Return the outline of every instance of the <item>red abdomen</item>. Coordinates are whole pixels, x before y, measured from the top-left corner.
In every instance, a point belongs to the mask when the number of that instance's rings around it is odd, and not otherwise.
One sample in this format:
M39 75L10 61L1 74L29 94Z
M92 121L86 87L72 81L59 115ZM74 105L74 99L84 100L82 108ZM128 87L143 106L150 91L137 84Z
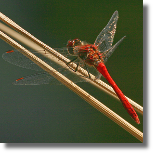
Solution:
M121 101L124 107L132 118L136 121L136 123L140 124L140 122L137 114L130 103L129 102L128 100L116 84L111 77L107 70L106 65L105 67L104 63L100 62L102 63L99 63L97 67L96 67L99 72L105 77L116 93Z

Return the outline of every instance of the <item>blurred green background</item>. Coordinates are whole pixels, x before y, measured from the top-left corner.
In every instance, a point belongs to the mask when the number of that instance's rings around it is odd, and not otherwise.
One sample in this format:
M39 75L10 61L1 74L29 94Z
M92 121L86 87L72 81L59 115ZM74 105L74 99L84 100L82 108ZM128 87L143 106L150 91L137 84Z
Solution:
M118 10L119 14L119 18L115 37L114 44L122 37L126 35L126 39L122 42L108 61L106 65L112 77L124 94L138 103L143 107L143 1L129 0L120 1L118 0L83 0L75 1L69 0L65 1L55 0L28 0L24 1L16 0L6 0L0 3L0 11L43 42L54 48L65 47L68 39L79 38L93 44L99 32L106 26L114 11ZM1 79L0 90L0 142L41 142L90 143L139 143L139 141L119 126L104 115L99 112L74 93L64 86L53 86L49 85L33 86L13 86L12 83L17 78L34 73L32 70L23 69L10 64L6 62L1 57L0 62ZM139 126L132 120L119 101L111 97L102 91L88 83L78 83L78 85L88 92L137 128L143 132L143 119L142 115L138 113L141 123ZM13 48L0 39L0 50L1 54ZM103 78L106 83L107 81Z

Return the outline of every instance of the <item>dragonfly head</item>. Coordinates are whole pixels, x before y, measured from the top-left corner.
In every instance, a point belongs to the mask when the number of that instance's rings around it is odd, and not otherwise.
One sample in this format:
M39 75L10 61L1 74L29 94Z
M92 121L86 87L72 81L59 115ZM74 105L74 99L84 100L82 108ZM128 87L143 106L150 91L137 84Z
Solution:
M75 50L75 46L79 46L82 45L82 41L80 39L76 38L77 39L69 40L67 44L67 49L69 53L69 54L74 55L76 55Z

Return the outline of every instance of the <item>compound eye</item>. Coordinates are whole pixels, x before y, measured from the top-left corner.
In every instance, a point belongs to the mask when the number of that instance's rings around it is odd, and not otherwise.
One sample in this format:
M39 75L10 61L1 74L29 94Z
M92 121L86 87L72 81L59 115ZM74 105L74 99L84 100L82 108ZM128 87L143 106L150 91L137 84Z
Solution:
M67 47L73 47L73 41L69 40L67 44Z
M81 44L81 40L77 38L73 40L73 46L80 46Z
M73 43L74 44L73 40L69 40L67 44L67 50L69 54L73 55L74 53L73 52L74 48L73 45L74 47Z

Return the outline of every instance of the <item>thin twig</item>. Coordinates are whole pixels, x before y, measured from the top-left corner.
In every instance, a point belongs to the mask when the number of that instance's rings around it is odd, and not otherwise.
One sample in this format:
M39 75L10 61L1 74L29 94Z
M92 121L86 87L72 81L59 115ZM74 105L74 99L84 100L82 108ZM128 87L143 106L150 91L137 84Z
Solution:
M20 50L21 52L22 53L46 71L53 76L58 80L63 83L63 84L69 88L81 97L98 110L114 121L116 123L122 127L134 136L139 140L142 142L143 140L143 133L130 124L118 115L104 105L96 99L90 95L85 91L71 81L61 74L54 69L36 56L27 50L23 47L8 36L4 33L1 31L0 32L0 37L5 41L11 45L15 48ZM2 24L0 24L0 29L2 30Z

